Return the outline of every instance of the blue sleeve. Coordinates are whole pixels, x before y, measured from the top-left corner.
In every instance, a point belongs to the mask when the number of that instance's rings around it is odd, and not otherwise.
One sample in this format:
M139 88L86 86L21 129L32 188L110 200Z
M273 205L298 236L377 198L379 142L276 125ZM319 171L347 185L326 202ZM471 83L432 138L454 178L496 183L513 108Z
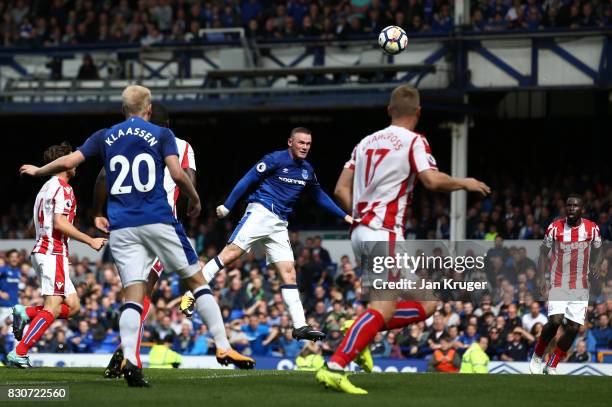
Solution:
M103 152L103 146L102 148L103 139L106 133L106 129L101 129L92 134L85 142L82 146L78 147L77 150L81 152L87 160L88 159L93 158L97 156L102 156Z
M313 196L318 205L324 208L330 212L341 218L343 218L347 215L322 189L315 176L313 174L313 179L310 184L311 188L312 188Z
M276 163L271 153L264 157L248 171L236 185L226 200L224 206L230 211L238 201L251 186L259 182L269 174L275 167Z
M160 135L160 139L162 154L162 158L166 158L167 156L174 155L179 156L178 150L176 142L175 136L171 130L167 128L162 128Z

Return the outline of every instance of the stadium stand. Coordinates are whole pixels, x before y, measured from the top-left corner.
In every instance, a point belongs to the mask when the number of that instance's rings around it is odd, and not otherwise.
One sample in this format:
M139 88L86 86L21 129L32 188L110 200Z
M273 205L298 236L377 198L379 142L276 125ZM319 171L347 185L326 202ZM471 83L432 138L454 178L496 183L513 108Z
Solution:
M13 1L3 0L0 4L2 42L4 46L39 46L50 47L63 45L137 43L147 46L165 42L192 42L224 40L224 35L211 33L203 35L200 30L204 28L244 27L249 38L266 41L283 39L304 38L345 39L375 35L386 25L394 24L403 27L408 33L448 33L453 29L452 2L427 0L412 0L404 2L398 0L332 1L293 0L285 1L249 0L213 1L153 0L136 2L127 0L94 2L93 0ZM500 0L490 1L472 1L473 32L490 32L508 30L576 29L611 26L611 10L609 0L575 1L548 0L508 1Z

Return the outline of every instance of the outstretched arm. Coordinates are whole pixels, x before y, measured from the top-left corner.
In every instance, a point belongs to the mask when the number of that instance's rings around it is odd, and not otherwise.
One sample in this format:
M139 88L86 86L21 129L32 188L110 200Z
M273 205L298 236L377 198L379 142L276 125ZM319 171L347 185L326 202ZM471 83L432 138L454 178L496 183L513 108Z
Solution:
M419 181L429 190L439 192L451 192L459 190L465 190L473 192L477 192L485 196L491 192L490 188L484 183L473 178L457 178L436 170L429 169L419 173L418 176Z
M41 177L48 176L75 168L83 162L85 161L85 156L80 151L76 151L68 155L63 156L49 163L42 167L39 167L27 164L22 166L20 170L20 175L28 175L36 177Z
M260 181L260 176L256 169L254 167L245 174L235 186L223 205L228 211L231 211L238 201L250 187Z
M317 182L313 184L313 195L317 204L332 213L339 217L344 219L347 223L352 224L353 220L351 216L346 214L322 189Z

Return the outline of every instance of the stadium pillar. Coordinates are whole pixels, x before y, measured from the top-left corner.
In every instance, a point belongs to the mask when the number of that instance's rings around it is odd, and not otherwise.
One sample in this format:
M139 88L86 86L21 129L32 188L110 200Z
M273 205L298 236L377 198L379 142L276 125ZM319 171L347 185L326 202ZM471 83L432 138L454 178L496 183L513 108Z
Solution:
M457 27L465 26L470 24L470 0L455 0L454 17L454 26Z
M462 122L452 123L451 128L452 147L451 164L451 175L455 177L467 177L468 148L468 124L469 119L466 115ZM466 222L467 200L467 195L466 191L456 191L451 194L450 231L450 237L451 241L458 241L465 240L466 236Z

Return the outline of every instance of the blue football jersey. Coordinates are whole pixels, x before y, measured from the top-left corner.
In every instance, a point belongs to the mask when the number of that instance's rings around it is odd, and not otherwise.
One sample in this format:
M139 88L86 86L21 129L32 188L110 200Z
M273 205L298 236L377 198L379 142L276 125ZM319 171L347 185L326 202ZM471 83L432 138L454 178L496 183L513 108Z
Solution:
M177 222L168 203L163 183L165 166L164 159L170 155L179 155L174 134L170 129L157 126L139 117L135 116L108 129L102 129L90 136L78 150L88 159L100 155L103 159L106 172L106 183L108 194L107 214L112 230L156 223L173 224Z
M299 196L307 187L313 194L316 201L338 216L345 216L344 212L334 204L322 190L317 180L312 165L306 161L294 159L286 149L268 154L255 164L237 185L224 204L230 211L246 189L251 185L258 184L255 191L249 195L247 202L256 202L261 204L281 219L286 220Z

